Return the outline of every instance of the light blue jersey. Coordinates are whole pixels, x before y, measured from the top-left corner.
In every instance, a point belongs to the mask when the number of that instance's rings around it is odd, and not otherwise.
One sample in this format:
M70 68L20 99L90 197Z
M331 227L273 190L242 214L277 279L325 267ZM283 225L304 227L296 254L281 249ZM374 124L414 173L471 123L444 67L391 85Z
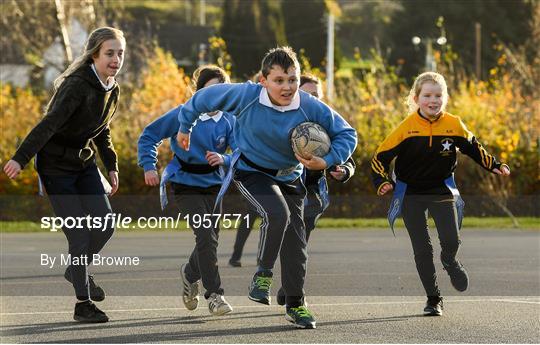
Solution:
M198 91L177 113L180 124L180 131L184 133L192 132L190 140L194 140L194 125L200 113L222 110L230 113L236 116L236 123L234 127L234 134L239 151L255 164L264 168L278 170L277 176L271 176L276 180L286 182L294 180L301 175L303 167L296 158L290 144L289 137L291 130L301 123L308 121L319 123L327 132L332 142L330 152L323 158L329 166L344 163L352 154L357 144L356 131L337 113L325 104L307 93L301 91L296 95L291 105L283 107L273 106L270 102L266 90L262 85L249 82L237 84L220 84L211 86ZM241 170L252 171L258 171L239 159L236 167Z
M179 105L154 121L145 128L138 141L138 165L144 168L144 172L156 169L158 149L164 139L170 138L171 149L175 155L166 168L164 174L168 181L196 187L207 187L222 184L222 179L218 170L204 174L194 174L182 170L180 160L194 165L208 165L205 155L207 151L211 151L224 154L228 147L235 148L233 132L235 118L230 114L223 112L211 117L205 114L197 116L197 121L192 131L190 151L186 151L180 148L176 139L176 135L180 126L177 115L183 105ZM224 161L226 167L230 165L230 155L223 155Z

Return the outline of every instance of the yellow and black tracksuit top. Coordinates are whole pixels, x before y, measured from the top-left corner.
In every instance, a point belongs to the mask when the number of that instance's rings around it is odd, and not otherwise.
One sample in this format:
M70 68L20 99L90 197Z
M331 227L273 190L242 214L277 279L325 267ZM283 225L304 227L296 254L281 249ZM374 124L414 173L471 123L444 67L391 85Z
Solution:
M494 156L489 154L466 127L459 117L445 112L434 122L422 116L418 111L407 116L398 126L383 142L378 148L371 164L373 182L378 193L384 182L394 183L389 175L389 165L396 156L395 169L396 178L407 184L407 194L417 194L447 192L444 180L451 176L457 165L457 150L469 156L486 170L490 171L501 166Z

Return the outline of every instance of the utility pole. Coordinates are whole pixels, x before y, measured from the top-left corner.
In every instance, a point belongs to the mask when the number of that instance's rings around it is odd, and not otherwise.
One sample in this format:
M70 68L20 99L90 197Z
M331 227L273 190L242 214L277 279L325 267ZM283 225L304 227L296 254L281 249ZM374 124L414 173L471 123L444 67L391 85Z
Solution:
M334 35L335 19L333 14L329 12L328 14L327 29L327 63L326 67L327 87L327 99L330 103L333 99L334 94Z
M431 38L427 38L426 41L426 46L425 67L426 71L436 71L436 63L433 52L433 41Z
M191 1L185 1L184 4L185 15L186 19L186 23L189 25L191 25L191 18L193 14L192 12L192 8Z
M437 44L441 46L446 45L447 41L446 37L442 36L436 39L432 38L421 38L417 36L413 36L412 41L413 45L418 46L423 41L426 49L425 60L425 71L436 71L437 65L434 54L433 49L434 39Z
M199 45L199 49L197 65L199 66L209 63L205 60L207 60L208 47L206 43L200 43Z
M206 0L200 0L199 13L199 22L201 26L205 26L206 24L206 18L205 14L206 10L205 7L206 3Z
M477 22L475 24L475 70L477 79L480 80L482 76L481 65L481 24Z

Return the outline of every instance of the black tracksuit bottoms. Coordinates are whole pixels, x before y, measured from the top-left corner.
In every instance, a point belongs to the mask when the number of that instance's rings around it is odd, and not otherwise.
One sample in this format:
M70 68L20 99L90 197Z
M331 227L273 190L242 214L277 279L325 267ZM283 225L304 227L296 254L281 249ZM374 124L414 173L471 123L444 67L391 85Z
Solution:
M307 194L306 198L308 202L304 207L304 219L306 231L306 240L308 243L311 232L315 229L317 221L324 211L322 207L322 202L319 193L319 188L318 184L313 184L309 185L306 185ZM236 260L240 260L242 256L244 247L252 229L254 223L258 215L257 211L249 203L246 212L247 217L243 217L238 228L236 236L232 255L231 259Z
M300 303L304 295L304 285L307 265L306 232L303 218L304 202L306 191L300 178L290 182L280 182L261 172L249 172L238 169L235 174L235 183L242 194L258 212L262 219L258 252L258 259L260 266L264 269L273 269L278 253L280 256L282 285L287 297L287 305L294 305Z
M236 260L240 260L242 256L245 245L250 234L255 221L258 216L258 212L248 202L245 215L242 219L238 227L232 254L230 259Z
M89 291L87 267L86 263L90 264L94 254L98 254L111 237L114 231L112 218L106 219L107 214L113 213L110 204L103 187L97 166L93 164L78 172L55 175L39 174L56 216L66 220L70 217L83 219L88 216L101 218L104 227L91 229L86 226L86 222L81 222L82 228L77 228L78 224L66 221L70 227L64 226L63 231L68 241L69 253L72 259L72 263L66 270L66 277L70 276L78 300L85 300L89 298ZM84 259L75 263L75 257Z
M448 263L453 263L456 257L460 244L458 221L456 206L454 199L452 195L405 195L402 207L402 216L411 240L416 265L421 281L426 292L427 296L439 296L440 292L437 282L437 278L433 258L433 248L428 231L427 216L426 210L433 217L437 230L441 247L441 259Z
M197 281L201 278L205 293L205 298L208 299L212 293L224 294L221 282L218 266L217 252L219 233L219 227L214 227L215 219L212 215L215 201L220 188L220 186L211 186L206 188L186 185L175 183L171 183L174 193L174 198L182 217L189 216L190 221L190 225L195 235L195 247L189 258L185 271L188 281L193 282ZM205 219L205 213L207 219L211 219L211 222L198 221Z

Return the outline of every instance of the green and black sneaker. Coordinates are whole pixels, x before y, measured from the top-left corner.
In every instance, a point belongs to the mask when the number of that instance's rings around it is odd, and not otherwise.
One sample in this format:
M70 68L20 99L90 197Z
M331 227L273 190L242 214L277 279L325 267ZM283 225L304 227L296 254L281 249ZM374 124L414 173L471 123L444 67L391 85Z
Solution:
M269 305L271 300L270 294L270 290L272 283L273 279L272 277L273 275L271 271L261 271L256 273L253 277L252 283L249 288L248 298L253 301L264 304Z
M316 329L316 322L314 317L312 313L308 310L306 306L300 306L296 307L287 308L285 318L290 322L294 324L297 328L310 329Z

